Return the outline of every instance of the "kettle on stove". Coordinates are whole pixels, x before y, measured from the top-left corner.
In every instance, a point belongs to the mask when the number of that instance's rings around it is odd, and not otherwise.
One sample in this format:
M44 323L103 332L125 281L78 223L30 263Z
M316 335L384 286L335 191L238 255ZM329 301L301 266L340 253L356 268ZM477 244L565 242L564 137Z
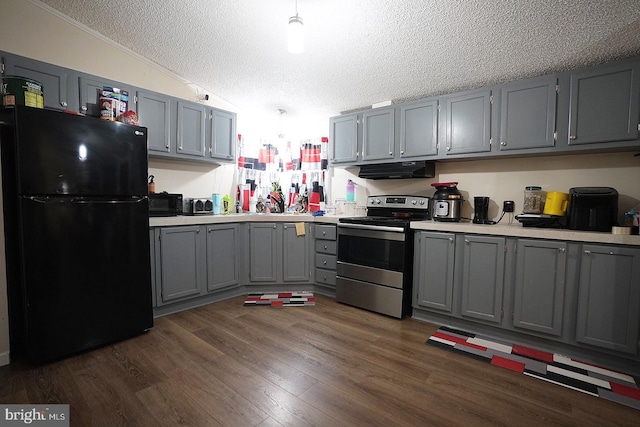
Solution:
M432 198L432 217L435 221L454 222L459 222L461 217L461 210L464 200L461 193L457 188L458 182L447 182L443 183L432 183L431 186L437 188Z

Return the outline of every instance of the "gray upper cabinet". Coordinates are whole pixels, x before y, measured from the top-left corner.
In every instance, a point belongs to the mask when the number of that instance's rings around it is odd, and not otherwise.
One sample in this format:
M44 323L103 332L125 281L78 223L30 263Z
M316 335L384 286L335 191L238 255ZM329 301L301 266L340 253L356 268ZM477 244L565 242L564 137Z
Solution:
M454 277L455 235L448 233L420 232L415 234L415 245L417 249L414 253L415 258L414 267L414 289L415 295L414 302L415 306L446 313L452 313Z
M330 151L329 160L333 163L354 163L358 161L358 114L347 115L334 117L330 118Z
M362 114L363 139L362 148L362 161L385 160L390 160L394 158L395 146L395 109L391 107L371 110Z
M578 294L576 337L577 342L626 353L638 354L638 336L640 325L640 249L599 245L583 245Z
M230 112L214 109L212 109L210 115L210 123L209 150L211 158L218 159L227 162L235 162L236 132L236 115Z
M205 106L197 103L182 101L178 101L177 106L177 144L176 149L178 154L204 158L205 156L206 127L208 116Z
M398 157L401 159L434 156L438 154L437 142L438 126L438 105L437 100L430 100L404 105L399 108L400 120L400 136Z
M206 242L200 226L182 226L178 227L164 227L155 229L156 235L156 279L158 306L185 299L198 296L203 292L206 281L206 258L205 248Z
M157 153L171 153L174 149L171 134L172 129L171 112L172 99L168 96L146 91L138 90L135 97L136 105L136 110L139 120L140 125L148 128L148 149L150 154Z
M129 97L129 105L128 109L133 109L133 104L131 99L134 93L132 87L123 83L96 76L85 74L80 74L79 81L80 112L84 113L90 116L99 117L100 113L99 97L104 87L112 87L120 89L122 91L126 91Z
M515 274L513 324L516 328L558 336L562 335L562 323L565 283L566 258L567 244L563 242L523 239L519 239L517 243L516 269Z
M223 224L221 225L213 225L207 226L207 242L206 246L207 258L207 289L209 292L228 289L239 285L239 224Z
M492 91L487 89L464 92L441 98L441 108L440 131L438 137L442 157L450 157L454 156L484 153L491 153L491 125Z
M504 285L505 241L504 237L464 235L457 237L460 241L455 244L461 244L463 253L461 277L459 279L462 294L461 299L461 317L468 317L496 324L501 323L502 315L502 298Z
M553 75L505 84L501 88L501 125L499 150L504 151L542 148L550 148L555 146L556 119L557 77Z
M41 83L43 87L44 101L44 107L53 109L64 110L78 111L78 88L75 71L65 68L12 54L4 54L4 71L3 76L18 76L32 79Z
M636 61L626 61L621 63L612 65L595 67L583 72L571 74L570 89L569 146L577 146L587 144L608 143L620 141L637 140L639 136L638 128L640 121L639 105L640 101L640 64Z
M311 244L311 232L309 223L305 223L301 226L304 230L304 234L298 233L295 223L282 223L283 249L283 282L307 282L311 280L310 256Z

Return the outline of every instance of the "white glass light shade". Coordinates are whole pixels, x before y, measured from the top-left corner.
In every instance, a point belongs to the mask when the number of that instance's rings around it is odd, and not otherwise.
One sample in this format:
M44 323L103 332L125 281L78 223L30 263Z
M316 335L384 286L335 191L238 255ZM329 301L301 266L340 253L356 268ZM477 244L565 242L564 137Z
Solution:
M290 18L288 28L288 50L290 53L297 54L301 53L304 49L304 35L303 20L297 15Z

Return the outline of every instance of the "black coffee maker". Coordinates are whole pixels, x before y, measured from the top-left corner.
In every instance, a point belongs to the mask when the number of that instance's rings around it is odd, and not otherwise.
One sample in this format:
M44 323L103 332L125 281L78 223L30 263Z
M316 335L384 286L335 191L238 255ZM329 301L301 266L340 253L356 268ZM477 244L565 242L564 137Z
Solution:
M492 224L493 222L488 220L489 197L483 196L475 196L474 199L474 214L473 223L478 224Z

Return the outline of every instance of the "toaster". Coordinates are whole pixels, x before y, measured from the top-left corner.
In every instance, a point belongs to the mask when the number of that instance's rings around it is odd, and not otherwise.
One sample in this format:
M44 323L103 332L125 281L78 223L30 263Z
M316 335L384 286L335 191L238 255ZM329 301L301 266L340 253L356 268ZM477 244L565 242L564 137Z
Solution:
M213 201L209 198L185 198L184 201L183 211L183 215L194 215L209 214L213 214Z
M568 228L574 230L610 232L613 226L617 225L618 201L618 193L614 188L606 187L575 187L570 189L570 195L568 219Z

